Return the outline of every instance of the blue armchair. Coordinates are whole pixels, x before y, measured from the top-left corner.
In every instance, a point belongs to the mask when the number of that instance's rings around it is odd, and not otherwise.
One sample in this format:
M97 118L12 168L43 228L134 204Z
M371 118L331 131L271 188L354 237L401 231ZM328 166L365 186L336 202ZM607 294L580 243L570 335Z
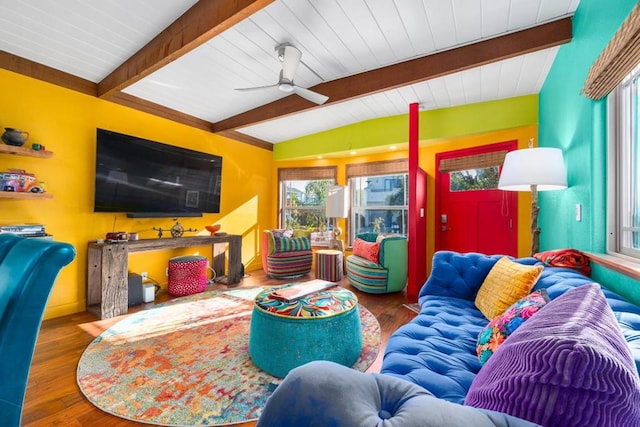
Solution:
M75 258L75 249L69 244L44 240L24 238L9 234L0 235L0 413L4 426L19 426L30 366L45 307L52 288L59 271Z

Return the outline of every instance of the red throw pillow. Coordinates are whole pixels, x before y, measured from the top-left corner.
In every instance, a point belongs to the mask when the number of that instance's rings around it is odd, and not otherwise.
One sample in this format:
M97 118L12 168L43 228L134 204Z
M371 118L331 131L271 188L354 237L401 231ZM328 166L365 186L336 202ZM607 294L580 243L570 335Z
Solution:
M355 238L353 245L353 254L360 257L367 259L375 263L379 263L379 243L373 242L368 242L359 238Z

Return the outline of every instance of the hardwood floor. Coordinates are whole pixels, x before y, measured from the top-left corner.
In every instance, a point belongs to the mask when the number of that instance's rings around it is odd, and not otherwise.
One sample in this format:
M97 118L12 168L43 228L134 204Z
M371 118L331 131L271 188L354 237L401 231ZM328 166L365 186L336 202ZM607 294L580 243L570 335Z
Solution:
M85 348L97 335L124 317L99 321L93 314L84 312L63 317L44 321L39 336L30 373L23 414L23 426L98 426L102 427L139 426L148 426L148 424L137 423L112 416L98 409L88 402L78 388L76 381L76 370L79 359ZM369 309L377 318L381 327L381 349L377 359L368 371L379 372L384 349L389 335L400 326L408 322L416 315L402 305L406 302L406 295L402 293L383 295L374 295L361 292L351 287L344 278L341 285L357 294L360 303ZM287 282L267 278L261 270L251 272L240 283L232 288L281 285ZM162 290L156 298L156 304L172 298ZM131 313L144 309L152 308L155 304L151 303L129 309ZM220 284L210 285L209 290L225 290L231 288ZM254 421L236 426L254 426Z

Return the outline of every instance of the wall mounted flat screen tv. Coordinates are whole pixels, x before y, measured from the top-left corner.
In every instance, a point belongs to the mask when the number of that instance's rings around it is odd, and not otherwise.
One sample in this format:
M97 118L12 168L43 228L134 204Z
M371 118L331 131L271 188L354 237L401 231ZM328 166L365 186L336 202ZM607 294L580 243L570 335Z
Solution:
M96 148L94 212L126 212L129 217L177 217L200 216L204 213L219 213L222 170L222 157L105 130L97 128Z

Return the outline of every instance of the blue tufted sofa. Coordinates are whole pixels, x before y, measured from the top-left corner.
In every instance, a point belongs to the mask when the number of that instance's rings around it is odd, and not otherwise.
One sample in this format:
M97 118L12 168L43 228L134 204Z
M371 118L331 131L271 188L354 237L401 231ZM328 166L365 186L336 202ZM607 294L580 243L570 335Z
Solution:
M481 367L475 351L478 334L489 322L474 304L475 297L487 274L501 256L489 256L481 254L465 254L443 251L434 255L431 275L419 293L420 313L409 323L401 327L389 338L380 373L399 377L421 386L440 398L455 403L463 403L473 380ZM631 349L636 365L640 371L640 307L627 302L615 293L603 288L603 293L614 312L624 335ZM550 298L554 299L569 289L594 282L587 277L571 269L555 267L545 267L533 290L546 288ZM527 265L542 265L536 258L521 258L514 261Z
M434 255L431 275L419 293L420 313L409 323L399 328L388 340L380 374L361 373L329 362L316 361L292 370L269 399L259 420L258 427L281 426L325 426L434 427L453 426L522 427L535 425L527 421L499 412L488 411L463 404L472 382L481 369L475 350L478 334L489 322L474 305L476 295L486 276L501 256L439 252ZM640 369L640 309L609 290L602 288L606 301L612 309L638 369ZM546 288L550 298L554 299L572 289L592 283L590 279L573 270L555 267L545 267L534 289ZM534 258L524 258L514 260L525 265L541 264ZM562 420L552 425L564 425Z
M477 292L492 267L502 257L470 253L439 252L434 255L431 275L419 293L420 314L392 334L388 341L380 374L363 373L330 362L314 361L291 371L269 399L259 420L258 427L298 425L348 427L356 426L409 427L476 426L499 427L533 426L531 422L500 412L495 412L464 405L465 398L480 367L475 350L478 334L489 322L474 304ZM640 369L640 309L609 290L601 288L630 349L636 368ZM550 298L554 299L572 289L592 283L590 279L573 270L555 267L545 267L534 289L546 288ZM637 413L637 391L634 400L616 402L627 412ZM525 265L540 265L534 257L514 260ZM587 410L583 417L589 418L591 413ZM562 420L553 425L565 425Z

